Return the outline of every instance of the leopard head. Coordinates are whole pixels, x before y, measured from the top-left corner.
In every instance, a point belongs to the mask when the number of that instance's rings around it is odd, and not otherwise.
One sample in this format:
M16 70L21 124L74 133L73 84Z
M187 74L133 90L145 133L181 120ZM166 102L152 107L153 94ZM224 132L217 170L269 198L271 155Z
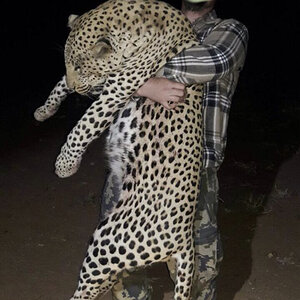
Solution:
M66 78L67 84L70 89L73 89L80 94L87 94L92 89L102 85L105 81L108 74L118 67L118 63L116 60L116 55L111 45L108 37L106 33L107 29L100 26L99 25L95 31L95 25L88 15L88 22L86 14L79 17L75 15L70 15L68 25L71 29L65 45L65 50L64 54L65 58L66 74Z

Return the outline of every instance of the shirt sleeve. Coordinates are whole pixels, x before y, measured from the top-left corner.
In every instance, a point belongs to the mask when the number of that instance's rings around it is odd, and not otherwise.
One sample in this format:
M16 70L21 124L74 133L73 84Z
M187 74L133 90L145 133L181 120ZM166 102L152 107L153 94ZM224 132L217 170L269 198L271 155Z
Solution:
M217 25L212 30L199 46L195 46L185 50L168 62L164 68L164 76L169 79L187 84L200 83L217 80L233 71L240 71L243 66L246 54L248 41L248 32L246 27L241 23L233 19L229 19L221 22Z

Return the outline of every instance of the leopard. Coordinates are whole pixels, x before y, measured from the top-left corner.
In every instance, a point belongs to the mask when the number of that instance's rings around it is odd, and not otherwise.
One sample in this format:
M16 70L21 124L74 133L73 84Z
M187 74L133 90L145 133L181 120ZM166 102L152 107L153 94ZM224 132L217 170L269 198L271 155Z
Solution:
M188 19L177 9L163 1L149 0L109 0L80 16L70 15L68 22L70 32L65 44L65 59L66 73L53 89L45 103L35 111L34 116L38 121L44 121L55 114L61 104L70 93L76 92L82 95L95 95L96 99L70 132L55 163L56 173L61 178L70 176L77 172L83 155L90 143L109 129L109 138L106 150L111 171L118 179L119 191L118 201L96 228L88 244L86 254L81 266L77 288L70 299L95 299L109 291L114 285L122 271L148 267L154 263L175 260L177 267L174 300L190 300L194 269L193 222L198 195L201 169L203 163L202 144L203 131L202 110L203 85L194 84L186 87L185 100L172 110L167 109L162 105L144 97L133 98L134 93L150 78L158 75L165 64L173 57L185 49L198 44Z

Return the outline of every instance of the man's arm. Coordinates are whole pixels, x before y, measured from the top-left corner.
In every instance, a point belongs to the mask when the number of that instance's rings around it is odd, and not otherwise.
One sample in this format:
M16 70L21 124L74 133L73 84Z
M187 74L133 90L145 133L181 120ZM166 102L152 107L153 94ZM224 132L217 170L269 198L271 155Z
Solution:
M240 70L243 66L247 50L248 36L247 28L241 23L233 19L229 19L222 22L205 38L202 44L185 50L175 57L164 66L164 76L167 78L151 78L137 91L136 95L147 97L154 101L159 102L167 108L174 108L184 97L184 84L203 83L213 80L216 80L229 73L235 70ZM169 103L173 98L173 103Z
M243 66L247 50L248 36L247 28L241 23L233 19L229 19L222 22L212 30L212 31L204 40L200 45L185 50L168 62L164 69L164 77L187 84L198 83L202 83L218 79L233 71L240 70Z

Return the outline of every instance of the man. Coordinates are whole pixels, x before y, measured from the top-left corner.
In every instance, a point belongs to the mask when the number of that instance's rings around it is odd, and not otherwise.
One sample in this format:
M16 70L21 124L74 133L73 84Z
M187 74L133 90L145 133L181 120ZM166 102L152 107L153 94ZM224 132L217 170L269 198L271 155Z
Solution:
M166 78L151 78L136 92L137 96L147 97L171 109L184 99L184 93L185 85L196 83L204 83L203 113L204 123L204 166L201 176L201 189L195 217L194 233L196 256L195 279L193 285L192 300L216 300L216 277L218 273L219 263L222 259L221 245L217 228L218 186L217 172L224 158L224 152L226 145L226 134L231 100L234 93L240 72L243 66L247 50L248 34L246 27L235 19L222 20L217 17L214 10L215 0L182 0L182 11L191 22L199 42L199 46L185 50L165 65L163 76ZM149 300L151 288L143 278L132 275L120 281L112 290L114 299L139 300ZM169 267L171 278L175 275L174 267L170 263ZM109 183L113 185L113 180Z

